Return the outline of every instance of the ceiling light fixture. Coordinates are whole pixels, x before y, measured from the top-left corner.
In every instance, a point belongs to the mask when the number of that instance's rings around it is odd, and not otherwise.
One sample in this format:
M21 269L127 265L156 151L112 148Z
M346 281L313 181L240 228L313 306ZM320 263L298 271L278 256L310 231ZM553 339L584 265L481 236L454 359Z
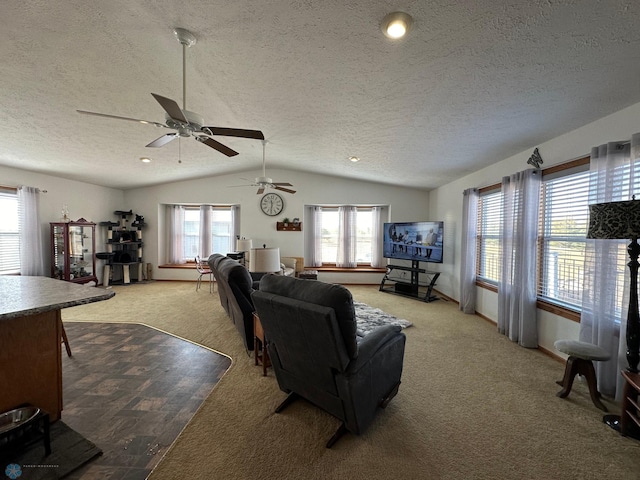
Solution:
M348 158L351 162L355 163L360 161L360 158L356 156L349 156Z
M392 39L399 39L405 36L411 28L413 21L411 16L403 12L393 12L384 17L381 23L381 28L385 36Z
M151 158L147 157L140 157L140 161L144 163L149 163L151 162Z

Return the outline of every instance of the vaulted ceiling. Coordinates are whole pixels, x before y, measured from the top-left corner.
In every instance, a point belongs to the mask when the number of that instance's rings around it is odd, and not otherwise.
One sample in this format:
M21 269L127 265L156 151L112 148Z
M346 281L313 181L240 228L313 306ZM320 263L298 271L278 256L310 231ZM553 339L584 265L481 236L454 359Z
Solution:
M78 114L78 109L164 123L164 112L151 93L174 99L183 107L182 47L173 34L174 26L191 30L198 40L186 53L187 94L186 108L203 116L207 125L261 130L267 139L266 168L290 169L430 189L522 151L640 101L640 2L625 0L586 1L486 0L461 1L295 0L174 1L3 0L0 10L0 47L2 74L0 81L0 164L123 189L198 177L249 171L260 175L263 148L260 140L215 137L240 153L230 158L187 137L158 149L144 146L167 131L150 125ZM380 21L387 13L398 10L408 12L415 22L406 39L393 42L381 34ZM142 164L139 157L152 157L152 163ZM357 164L347 161L353 155L362 158Z

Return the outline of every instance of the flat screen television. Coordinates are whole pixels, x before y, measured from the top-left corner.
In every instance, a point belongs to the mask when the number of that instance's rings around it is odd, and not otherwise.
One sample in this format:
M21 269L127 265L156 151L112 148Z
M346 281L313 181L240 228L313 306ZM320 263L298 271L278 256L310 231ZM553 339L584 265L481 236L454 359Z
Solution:
M437 263L443 263L443 235L444 221L423 221L421 222L397 222L384 224L383 253L385 258Z

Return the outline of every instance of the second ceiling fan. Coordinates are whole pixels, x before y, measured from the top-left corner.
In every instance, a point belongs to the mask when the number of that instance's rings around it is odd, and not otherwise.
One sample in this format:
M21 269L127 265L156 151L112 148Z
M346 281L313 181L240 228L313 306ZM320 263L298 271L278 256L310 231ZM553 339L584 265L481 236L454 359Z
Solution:
M251 186L258 187L257 194L259 195L263 193L267 188L271 188L277 190L283 191L287 193L295 194L297 191L284 187L293 186L291 183L285 182L275 182L270 178L266 176L266 147L267 141L263 139L263 150L262 171L263 175L260 177L256 177L253 183L245 185L236 185L239 186Z
M225 136L264 140L262 131L222 127L205 126L203 117L196 113L186 110L186 49L196 43L196 38L190 31L180 28L174 28L174 34L183 47L183 105L182 110L174 100L152 93L155 99L165 111L165 124L157 122L81 110L77 110L78 113L103 117L137 122L174 130L175 132L165 134L145 146L150 147L161 147L179 137L192 137L197 141L206 145L230 157L238 155L236 151L212 138L214 136Z

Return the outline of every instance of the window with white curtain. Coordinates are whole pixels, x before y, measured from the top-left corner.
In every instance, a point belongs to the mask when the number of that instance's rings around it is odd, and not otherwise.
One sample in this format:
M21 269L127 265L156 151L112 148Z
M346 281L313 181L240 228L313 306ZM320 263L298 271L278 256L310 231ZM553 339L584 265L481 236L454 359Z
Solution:
M338 255L339 233L339 219L338 208L324 207L321 214L322 228L321 236L322 254L323 263L335 263ZM356 262L360 264L370 264L372 256L372 238L373 234L372 211L371 207L358 207L356 214Z
M340 224L341 217L339 206L329 206L317 207L310 206L306 208L316 208L319 219L317 223L317 229L306 229L306 241L310 247L319 250L314 257L322 260L315 266L328 265L334 265L338 262L340 245L346 243L351 247L355 247L355 264L360 265L370 265L374 262L381 262L376 253L382 249L381 236L385 215L379 212L374 212L374 207L368 206L356 206L355 215L342 216L343 222L346 218L355 220L355 225L343 226L341 231ZM352 232L354 238L348 239L341 239L341 232ZM387 207L377 207L383 209Z
M0 188L0 274L18 274L20 271L20 256L18 199L16 190L8 188Z
M589 214L589 190L590 176L588 162L583 165L543 175L540 206L538 283L537 290L538 299L578 313L582 306L586 236ZM495 188L480 193L478 204L477 241L477 279L483 282L497 285L501 272L500 254L501 250L500 239L502 228L501 191ZM620 240L615 258L611 259L617 266L616 294L619 298L617 304L621 306L624 292L624 277L626 270L627 254L626 250L628 241ZM619 318L622 312L611 312ZM628 179L622 178L618 182L628 182Z
M235 250L235 241L231 207L211 207L211 226L209 232L202 232L203 235L209 235L212 252L200 252L201 219L200 210L200 206L185 206L184 212L183 243L183 253L185 261L194 261L195 257L198 256L205 258L214 253L226 254Z

